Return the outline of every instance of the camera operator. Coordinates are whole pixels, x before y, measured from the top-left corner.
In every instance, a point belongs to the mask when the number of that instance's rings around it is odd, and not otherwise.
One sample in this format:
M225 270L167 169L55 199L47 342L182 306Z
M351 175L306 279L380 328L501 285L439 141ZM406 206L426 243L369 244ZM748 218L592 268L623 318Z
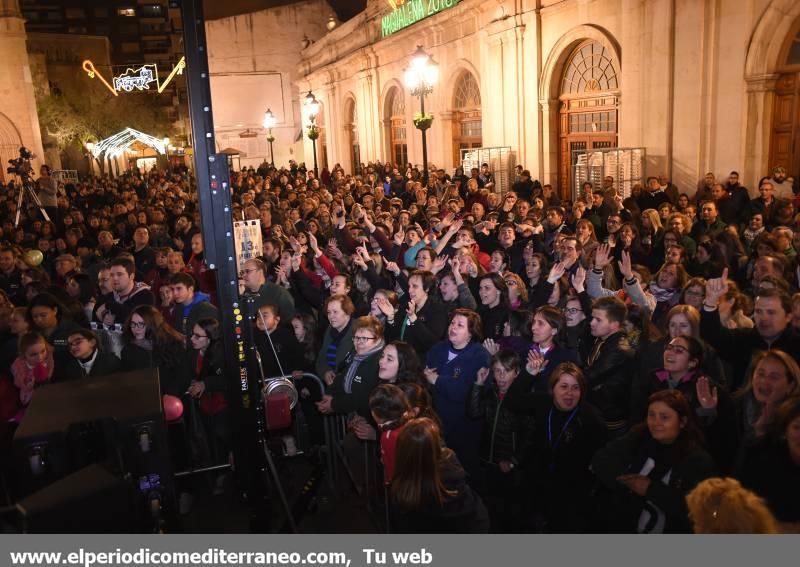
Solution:
M42 165L40 169L40 176L37 182L37 193L42 205L50 219L56 227L59 227L57 195L57 181L50 176L51 168L47 165Z

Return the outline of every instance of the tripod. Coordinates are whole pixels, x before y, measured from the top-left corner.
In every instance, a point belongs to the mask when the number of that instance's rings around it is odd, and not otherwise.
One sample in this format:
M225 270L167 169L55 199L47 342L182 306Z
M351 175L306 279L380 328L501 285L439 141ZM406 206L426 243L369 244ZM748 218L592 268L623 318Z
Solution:
M26 191L31 200L38 208L46 222L50 222L51 220L44 208L36 192L33 187L33 180L27 172L18 175L21 180L21 184L19 188L19 192L17 198L17 207L14 227L19 228L20 215L25 198Z

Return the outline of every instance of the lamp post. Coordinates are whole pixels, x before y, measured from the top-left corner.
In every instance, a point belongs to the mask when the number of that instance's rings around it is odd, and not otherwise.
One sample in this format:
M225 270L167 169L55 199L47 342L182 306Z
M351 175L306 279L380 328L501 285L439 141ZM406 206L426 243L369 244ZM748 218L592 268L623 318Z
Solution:
M320 109L320 105L311 91L309 91L305 98L305 105L310 124L307 131L307 135L312 142L313 155L314 159L314 175L318 180L318 170L316 146L316 141L320 135L319 128L316 126L315 121Z
M269 108L268 108L264 115L263 123L263 127L267 129L268 133L267 140L269 144L270 154L270 164L274 169L274 162L273 143L275 139L272 134L272 129L276 123L276 119L274 115Z
M85 147L87 151L86 156L88 160L89 170L89 176L93 176L94 171L93 164L94 157L93 152L95 146L94 142L89 141L85 143Z
M424 99L426 94L430 94L438 78L438 65L429 54L428 55L420 44L411 58L410 64L404 73L404 83L413 96L418 96L420 100L420 113L414 116L414 126L421 131L422 137L423 169L423 185L427 186L428 178L427 144L426 137L426 131L431 125L434 116L425 113Z

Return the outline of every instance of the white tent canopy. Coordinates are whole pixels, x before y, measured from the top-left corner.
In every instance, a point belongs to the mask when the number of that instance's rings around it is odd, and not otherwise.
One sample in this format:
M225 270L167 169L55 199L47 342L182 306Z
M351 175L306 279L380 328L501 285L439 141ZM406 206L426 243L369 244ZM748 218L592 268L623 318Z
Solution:
M137 141L152 148L160 154L167 155L168 140L164 139L159 139L131 128L127 128L122 131L96 143L92 149L92 154L97 158L105 153L107 157L113 158L123 155L128 148Z

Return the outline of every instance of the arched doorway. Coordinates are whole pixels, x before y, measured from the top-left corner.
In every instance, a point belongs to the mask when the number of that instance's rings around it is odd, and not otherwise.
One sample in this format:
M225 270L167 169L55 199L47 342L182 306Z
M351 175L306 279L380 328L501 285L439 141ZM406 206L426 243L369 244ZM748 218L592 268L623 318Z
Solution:
M348 98L345 108L345 127L349 156L351 160L351 171L357 174L361 174L360 167L361 160L360 155L360 150L358 134L358 117L356 104L354 98Z
M8 164L8 160L17 158L19 155L19 149L22 144L21 136L18 130L11 120L4 114L0 111L0 182L6 182L10 179L6 171Z
M387 146L391 154L390 159L401 168L408 163L407 133L406 122L404 97L402 91L396 87L392 87L386 99L384 113L385 117L386 133L388 142Z
M480 88L473 74L468 71L463 71L455 82L453 101L453 163L457 166L461 164L461 150L482 147L482 132Z
M782 166L786 168L789 175L798 175L800 171L800 19L798 19L788 37L782 50L777 71L779 75L775 87L775 97L770 140L769 161L769 167Z
M573 166L577 164L582 154L595 149L617 147L619 91L618 71L612 51L597 40L586 40L577 46L566 61L561 79L558 131L559 141L558 168L558 187L562 198L571 198L576 191L572 185L573 175Z

